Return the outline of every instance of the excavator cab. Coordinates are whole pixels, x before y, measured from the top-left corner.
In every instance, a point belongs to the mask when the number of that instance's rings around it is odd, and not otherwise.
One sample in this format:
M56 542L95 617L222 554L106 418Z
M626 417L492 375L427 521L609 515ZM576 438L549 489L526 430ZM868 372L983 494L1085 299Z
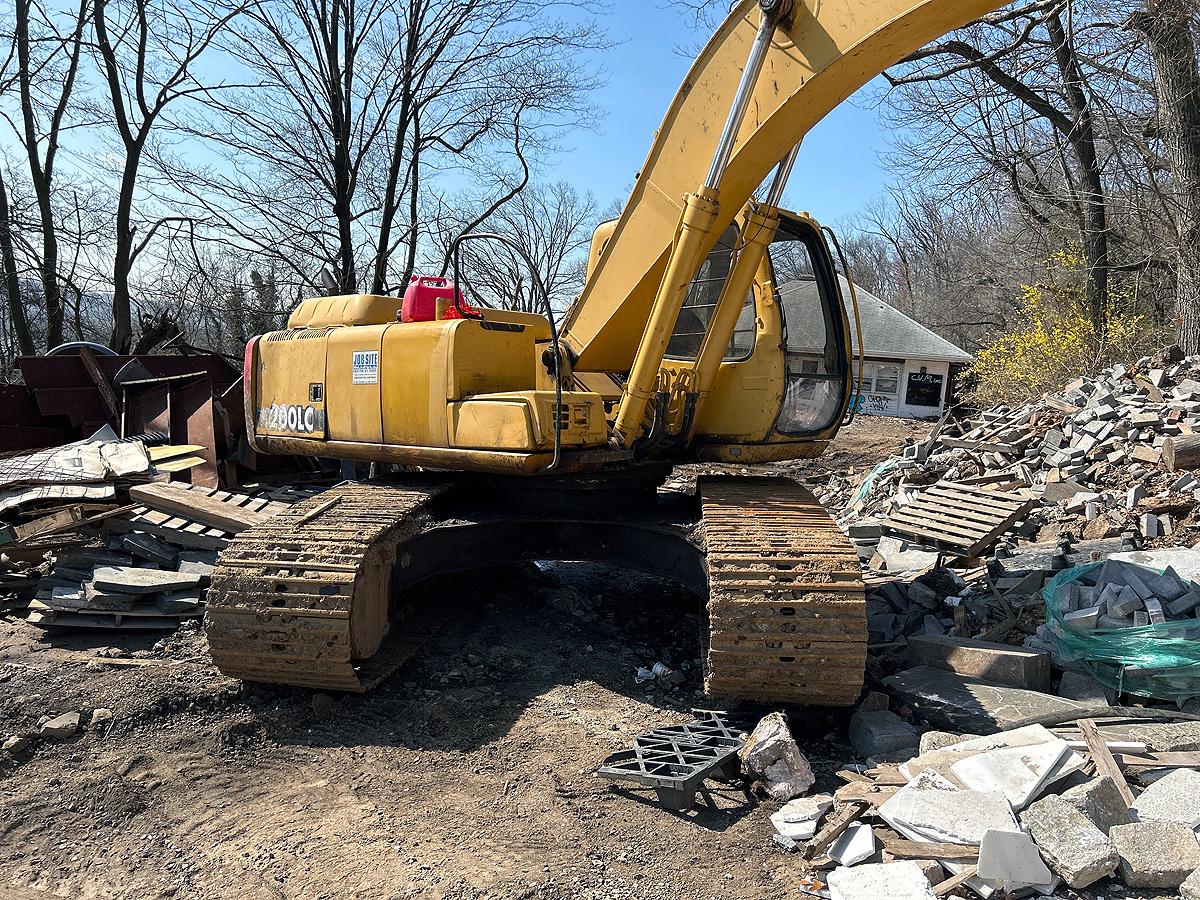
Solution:
M852 393L851 333L853 307L842 290L849 282L837 272L822 228L808 216L780 210L774 215L774 233L758 257L746 262L756 268L710 390L704 397L694 426L692 451L699 460L762 461L818 455L844 422ZM729 289L739 254L755 253L747 231L754 221L749 209L720 236L691 284L667 347L663 369L665 379L677 395L693 387L690 376L722 294Z

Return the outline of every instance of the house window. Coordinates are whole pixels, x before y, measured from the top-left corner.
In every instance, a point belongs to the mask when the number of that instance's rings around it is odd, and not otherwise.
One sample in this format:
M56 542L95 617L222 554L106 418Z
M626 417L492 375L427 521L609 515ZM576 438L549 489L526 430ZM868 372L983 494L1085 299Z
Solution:
M899 385L899 366L887 364L879 364L876 368L875 389L876 393L893 394L898 393Z

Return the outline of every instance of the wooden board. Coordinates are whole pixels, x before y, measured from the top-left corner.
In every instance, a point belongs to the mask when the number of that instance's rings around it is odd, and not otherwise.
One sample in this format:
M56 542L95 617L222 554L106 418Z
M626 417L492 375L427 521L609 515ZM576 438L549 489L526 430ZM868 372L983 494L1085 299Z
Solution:
M209 493L202 490L187 490L170 483L154 483L132 486L129 492L132 499L159 511L171 513L226 530L235 534L264 523L271 516L249 508L254 500L245 495L226 495L227 499L216 496L224 492Z
M983 553L1026 513L1033 500L1024 496L998 491L975 485L953 482L938 482L925 490L911 502L894 511L882 524L883 531L972 558Z

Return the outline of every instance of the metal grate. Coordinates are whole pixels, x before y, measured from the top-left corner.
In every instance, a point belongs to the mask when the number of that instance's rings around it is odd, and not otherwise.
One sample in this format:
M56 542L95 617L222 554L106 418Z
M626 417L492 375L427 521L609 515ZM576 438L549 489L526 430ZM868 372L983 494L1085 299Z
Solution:
M620 751L607 757L598 771L601 776L616 781L630 781L654 788L661 804L667 809L686 810L693 806L697 789L707 777L730 780L736 777L738 765L736 755L747 739L746 731L730 723L725 713L711 710L693 710L696 721L653 729L638 736L632 749Z

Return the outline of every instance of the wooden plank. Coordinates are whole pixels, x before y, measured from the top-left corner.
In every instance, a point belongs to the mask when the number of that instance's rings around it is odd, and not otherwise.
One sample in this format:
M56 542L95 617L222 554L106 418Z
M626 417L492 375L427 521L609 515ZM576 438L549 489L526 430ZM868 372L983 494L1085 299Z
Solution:
M857 801L852 801L832 814L821 829L803 849L801 855L806 859L811 860L822 853L835 842L837 838L866 813L868 806L865 802Z
M204 449L201 445L191 444L184 445L165 445L146 448L152 462L164 461L183 456L193 455L197 452Z
M991 514L980 514L972 510L963 508L958 509L925 499L913 503L899 508L893 515L906 514L911 516L924 518L934 523L961 529L966 529L973 533L989 530L1005 517Z
M976 865L970 865L954 876L940 883L933 888L934 895L937 897L947 896L976 876L978 871Z
M120 407L116 395L107 379L101 371L90 348L83 346L79 348L79 357L109 412L114 419L120 415Z
M1113 756L1118 764L1124 766L1134 766L1148 768L1200 768L1200 753L1194 752L1171 752L1149 753L1134 754L1124 753L1118 753Z
M158 510L172 513L235 533L240 532L264 523L269 517L258 513L241 509L237 506L200 495L195 491L182 491L169 484L154 483L131 486L130 497Z
M942 484L935 484L926 489L926 493L941 500L970 505L979 510L989 511L1002 515L1009 515L1015 510L1023 509L1030 502L1025 498L1020 498L1016 500L1006 499L990 499L969 494L960 490L957 485L953 487L948 487Z
M979 846L942 843L921 842L892 837L881 829L876 828L875 833L884 849L899 859L968 860L977 860L979 855Z
M1133 804L1134 798L1131 790L1122 772L1107 745L1098 732L1095 721L1091 719L1082 719L1076 724L1088 747L1089 752L1099 775L1111 777L1116 784L1122 798L1127 807Z

